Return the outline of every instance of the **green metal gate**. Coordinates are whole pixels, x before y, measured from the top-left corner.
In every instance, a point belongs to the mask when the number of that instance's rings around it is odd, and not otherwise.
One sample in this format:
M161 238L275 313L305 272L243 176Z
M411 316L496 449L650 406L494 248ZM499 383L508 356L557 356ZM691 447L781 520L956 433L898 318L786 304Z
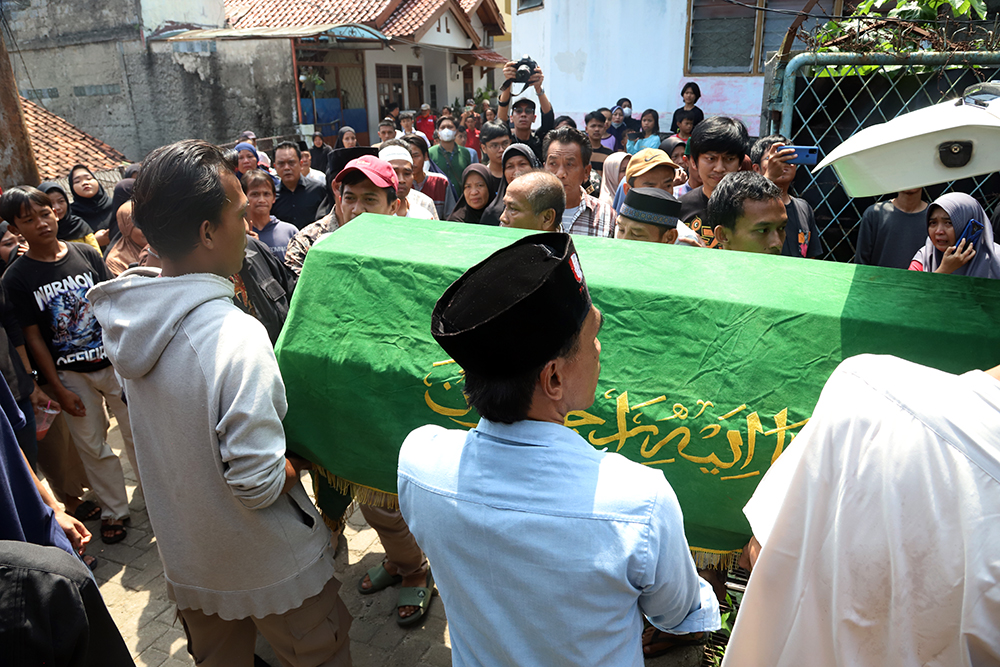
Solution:
M770 131L779 133L788 138L791 144L819 146L823 157L860 129L884 122L904 113L959 97L968 85L1000 78L1000 52L919 52L906 54L808 53L795 56L783 67L779 64L775 72L768 107L772 112ZM812 205L821 234L825 260L853 261L859 223L865 209L879 199L892 198L896 193L889 193L880 198L849 198L830 167L814 175L806 168L799 168L793 190ZM992 212L1000 197L1000 176L991 174L969 179L925 187L927 201L949 191L965 192L979 199L988 212ZM878 168L893 169L888 164Z

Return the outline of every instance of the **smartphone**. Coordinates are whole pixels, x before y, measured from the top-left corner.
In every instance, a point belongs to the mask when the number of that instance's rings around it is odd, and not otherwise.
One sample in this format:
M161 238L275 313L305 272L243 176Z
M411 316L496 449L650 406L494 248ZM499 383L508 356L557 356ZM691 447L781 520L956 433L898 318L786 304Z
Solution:
M782 150L791 148L796 152L796 157L787 161L788 164L803 165L816 165L818 161L819 149L815 146L805 146L785 145Z
M955 247L958 248L964 238L967 243L965 249L976 244L979 240L984 230L984 224L974 219L970 219L966 225L964 230L960 238L956 240Z

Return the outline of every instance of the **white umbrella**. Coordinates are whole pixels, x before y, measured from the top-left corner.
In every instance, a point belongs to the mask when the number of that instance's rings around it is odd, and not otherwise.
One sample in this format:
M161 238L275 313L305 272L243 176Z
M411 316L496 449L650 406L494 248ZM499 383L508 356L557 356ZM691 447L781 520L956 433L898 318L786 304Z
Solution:
M812 172L816 173L827 165L833 167L848 195L854 197L874 196L1000 171L1000 89L986 84L967 89L965 97L904 114L884 123L865 128L849 138L828 155Z

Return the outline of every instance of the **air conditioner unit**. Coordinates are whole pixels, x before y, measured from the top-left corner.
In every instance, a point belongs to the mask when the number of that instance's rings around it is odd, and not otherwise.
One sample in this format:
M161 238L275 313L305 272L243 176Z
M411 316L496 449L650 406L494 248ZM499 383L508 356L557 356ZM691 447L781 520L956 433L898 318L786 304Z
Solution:
M456 80L461 79L461 70L460 66L456 63L451 63L450 66L451 77Z

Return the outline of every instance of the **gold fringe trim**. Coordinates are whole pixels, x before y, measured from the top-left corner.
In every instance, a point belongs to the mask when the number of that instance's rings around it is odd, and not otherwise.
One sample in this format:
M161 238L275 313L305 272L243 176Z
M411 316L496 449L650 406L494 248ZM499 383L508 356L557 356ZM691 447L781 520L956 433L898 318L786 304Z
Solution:
M715 569L728 571L737 564L742 553L742 550L730 551L720 551L691 547L690 550L697 569Z
M336 490L355 499L358 503L385 508L391 510L399 510L398 495L364 485L351 482L333 474L321 466L315 465L312 470L316 475L321 476Z

